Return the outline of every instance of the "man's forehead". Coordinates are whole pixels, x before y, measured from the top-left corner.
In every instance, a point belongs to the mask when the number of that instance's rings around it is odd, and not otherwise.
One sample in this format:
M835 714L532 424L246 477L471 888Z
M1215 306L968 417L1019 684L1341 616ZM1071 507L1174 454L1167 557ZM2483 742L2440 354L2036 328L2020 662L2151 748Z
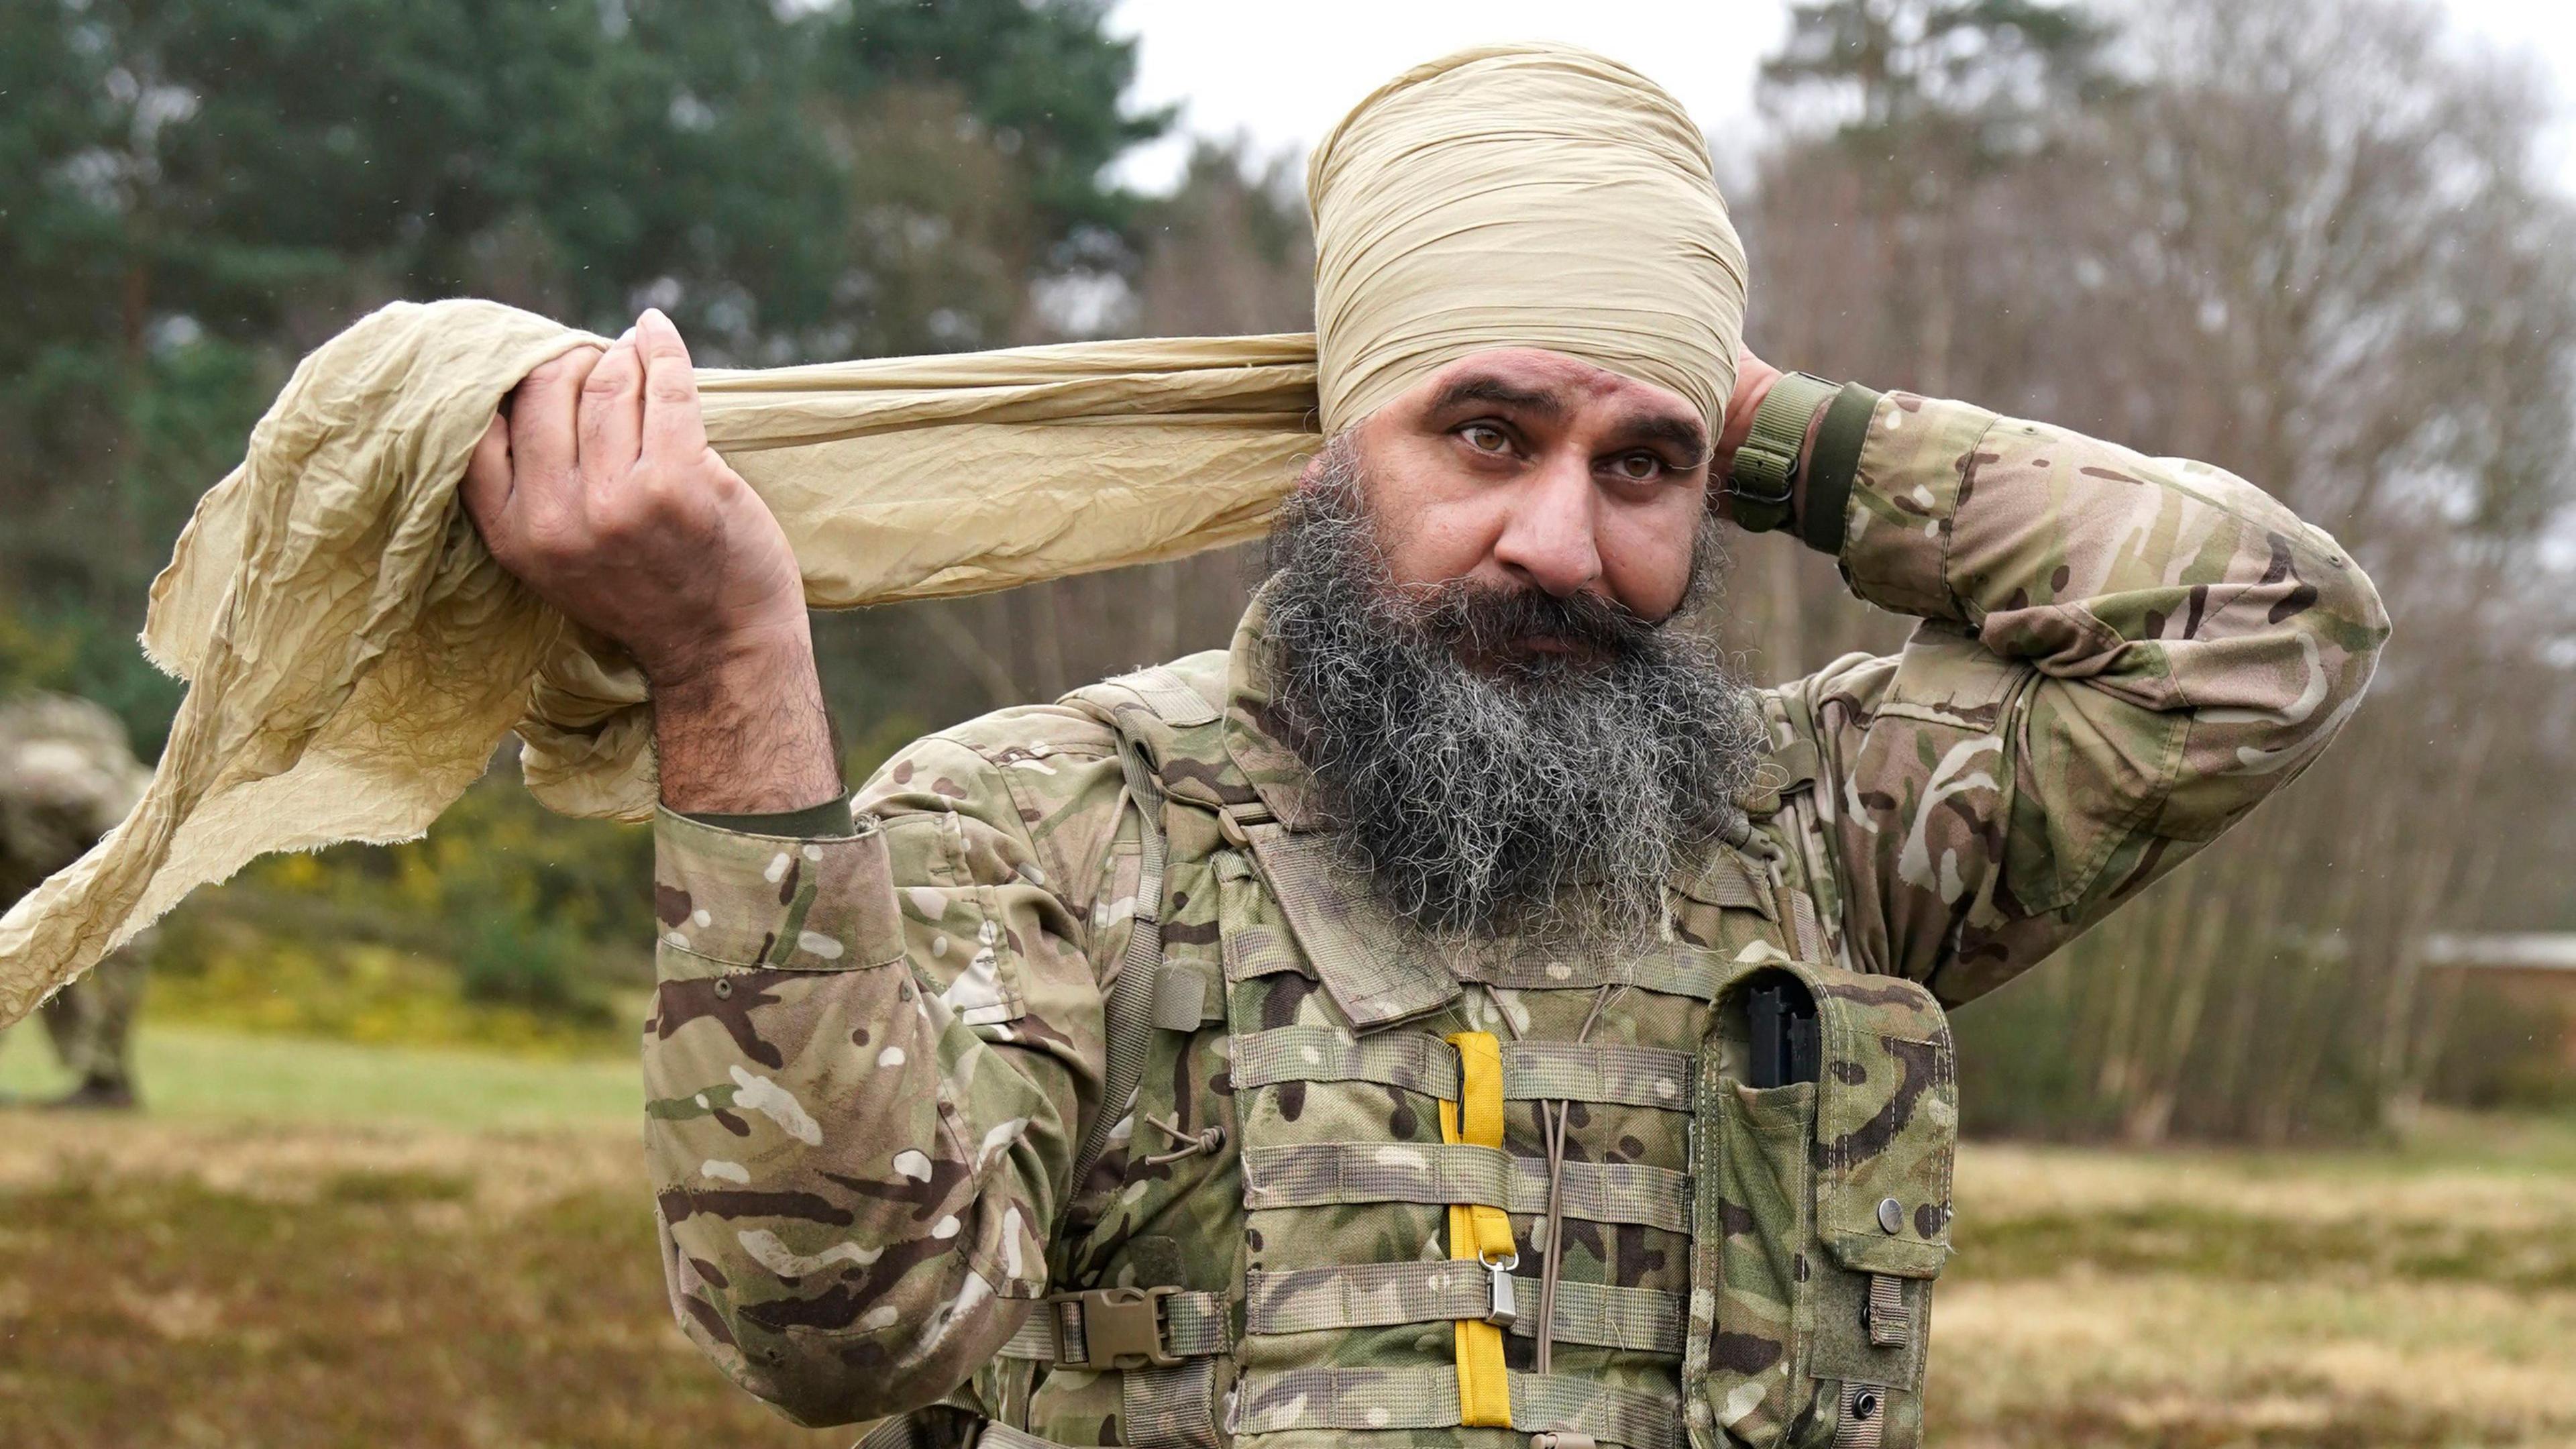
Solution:
M1705 450L1708 432L1697 408L1677 393L1564 353L1537 348L1502 348L1473 353L1441 367L1406 391L1398 402L1428 415L1483 405L1501 407L1530 419L1563 424L1590 423L1645 430Z
M1648 411L1696 420L1697 407L1672 390L1619 373L1565 353L1530 346L1483 350L1448 363L1407 390L1411 397L1430 405L1449 398L1480 398L1570 409L1606 404L1630 411Z

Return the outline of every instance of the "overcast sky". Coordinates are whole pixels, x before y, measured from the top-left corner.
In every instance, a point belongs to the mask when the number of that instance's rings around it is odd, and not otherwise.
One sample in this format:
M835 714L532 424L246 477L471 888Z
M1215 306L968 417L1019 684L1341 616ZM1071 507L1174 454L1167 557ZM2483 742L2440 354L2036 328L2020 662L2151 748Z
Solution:
M1294 0L1290 5L1247 5L1228 0L1119 0L1113 26L1141 38L1137 99L1145 104L1181 103L1184 135L1249 135L1262 151L1302 150L1370 89L1406 67L1472 43L1552 38L1589 46L1645 71L1682 100L1722 152L1740 152L1753 127L1752 94L1758 60L1778 44L1787 25L1784 0ZM2562 98L2561 121L2551 138L2549 161L2557 174L2576 190L2576 121L2564 101L2576 92L2576 0L2445 0L2462 27L2499 45L2533 54L2552 72ZM1176 183L1188 142L1174 138L1123 162L1122 174L1133 183L1160 191Z

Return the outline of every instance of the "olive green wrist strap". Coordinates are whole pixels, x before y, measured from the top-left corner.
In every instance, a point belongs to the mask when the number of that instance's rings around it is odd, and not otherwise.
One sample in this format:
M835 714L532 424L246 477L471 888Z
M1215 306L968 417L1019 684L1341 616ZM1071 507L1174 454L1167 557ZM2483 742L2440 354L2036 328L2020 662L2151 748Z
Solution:
M1806 373L1787 373L1776 380L1754 412L1747 437L1734 458L1726 488L1731 516L1746 531L1763 532L1792 526L1812 548L1838 555L1845 533L1845 510L1859 457L1879 395L1857 384L1839 385ZM1799 462L1819 407L1825 407L1800 498Z
M1855 383L1841 387L1819 426L1802 508L1798 518L1800 536L1810 547L1828 555L1839 556L1846 537L1848 499L1881 394Z
M1792 372L1777 377L1754 412L1746 438L1734 456L1727 481L1730 511L1735 523L1751 532L1766 532L1786 526L1794 517L1796 472L1809 427L1818 407L1834 394L1835 385L1813 375Z

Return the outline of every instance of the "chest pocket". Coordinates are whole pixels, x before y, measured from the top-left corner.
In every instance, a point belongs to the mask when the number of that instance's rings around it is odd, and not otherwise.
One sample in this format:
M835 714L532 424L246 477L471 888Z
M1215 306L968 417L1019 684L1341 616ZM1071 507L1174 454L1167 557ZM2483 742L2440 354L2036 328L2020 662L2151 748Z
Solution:
M1909 981L1783 961L1739 979L1721 1000L1712 1045L1700 1057L1693 1112L1692 1319L1685 1375L1695 1449L1733 1443L1899 1449L1919 1442L1930 1288L1948 1253L1957 1108L1951 1043L1942 1011L1927 990ZM1757 990L1780 988L1813 1011L1815 1060L1810 1080L1755 1086L1756 1027L1749 1006Z

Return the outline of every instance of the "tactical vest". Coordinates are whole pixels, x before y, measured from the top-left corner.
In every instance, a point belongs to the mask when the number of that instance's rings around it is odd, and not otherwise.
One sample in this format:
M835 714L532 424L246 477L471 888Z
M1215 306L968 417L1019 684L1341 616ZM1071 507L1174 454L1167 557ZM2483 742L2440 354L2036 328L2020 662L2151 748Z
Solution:
M1950 1041L1941 1009L1921 986L1829 965L1806 866L1765 827L1779 811L1812 810L1812 770L1767 782L1727 844L1672 889L1669 939L1636 959L1444 959L1430 938L1381 912L1333 861L1327 841L1278 822L1224 747L1225 655L1215 652L1091 687L1068 698L1116 725L1145 828L1118 869L1137 884L1137 928L1109 998L1110 1092L1050 1269L1059 1286L977 1386L997 1409L983 1443L1262 1449L1431 1443L1541 1449L1717 1449L1726 1445L1905 1446L1919 1441L1929 1289L1947 1254L1956 1109ZM1748 992L1792 979L1813 999L1820 1056L1810 1081L1749 1087Z

